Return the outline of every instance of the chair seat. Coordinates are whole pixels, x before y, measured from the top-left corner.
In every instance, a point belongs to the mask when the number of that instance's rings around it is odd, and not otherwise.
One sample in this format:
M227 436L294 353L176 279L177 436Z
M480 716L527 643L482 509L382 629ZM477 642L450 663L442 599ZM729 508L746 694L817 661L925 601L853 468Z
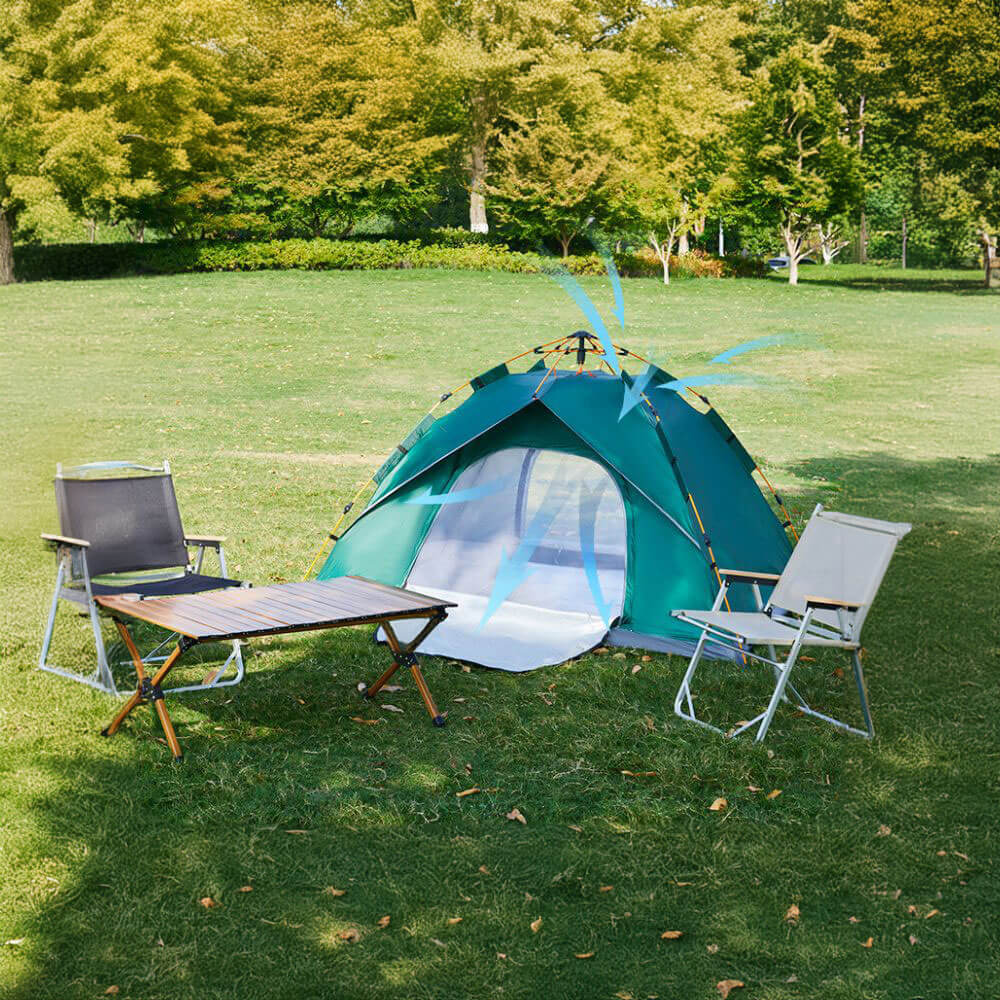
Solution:
M792 646L796 639L799 630L783 624L760 612L736 612L689 610L675 610L672 615L694 624L706 625L732 635L734 639L742 639L750 645ZM804 646L828 646L838 648L858 648L856 642L826 638L809 632L804 641Z
M190 573L186 573L177 577L145 581L136 580L123 584L108 584L92 582L91 587L94 596L128 593L135 593L145 597L161 597L195 593L242 586L242 581L227 578ZM83 604L87 601L85 589L81 586L63 587L60 594L63 598Z

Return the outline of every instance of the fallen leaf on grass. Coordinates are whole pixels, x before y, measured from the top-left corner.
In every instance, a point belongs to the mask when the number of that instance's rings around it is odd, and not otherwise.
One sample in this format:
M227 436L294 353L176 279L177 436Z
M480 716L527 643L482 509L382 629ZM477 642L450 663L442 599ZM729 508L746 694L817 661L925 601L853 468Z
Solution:
M577 825L569 824L568 828L576 832L581 833L583 832L582 828Z
M240 887L237 891L241 893L247 893L253 891L253 885L245 885Z
M633 994L624 991L620 991L613 995L619 1000L635 1000Z
M203 907L207 909L213 908L219 905L216 900L210 896L206 896L199 899L199 904Z
M359 724L370 725L374 725L384 721L382 718L371 719L367 719L355 716L356 717L351 717L351 721Z
M787 922L796 924L800 916L800 912L799 907L795 904L791 904L786 912L784 919Z
M506 813L506 819L519 822L523 825L527 825L527 821L525 817L517 807L514 807L510 812Z
M324 888L323 893L335 897L339 897L345 895L346 891L332 886Z
M722 1000L726 1000L732 990L745 987L742 981L731 979L726 979L717 983L716 987L722 998Z
M862 943L862 947L870 950L873 946L873 937L869 936L866 941Z
M943 850L940 850L936 852L936 856L941 857L947 856L947 852Z
M507 954L498 952L496 954L498 959L502 960L506 960L507 958Z
M929 911L924 917L925 920L929 919L939 914L939 910L935 908Z
M380 928L384 928L388 927L391 921L391 915L384 915L377 920L377 924Z
M718 952L719 948L718 944L711 943L706 946L706 951L710 954L715 954Z
M643 655L640 660L645 663L651 661L651 656L647 655Z
M13 939L9 939L4 942L4 946L18 946L24 943L26 939L22 937L22 938Z
M727 799L723 797L717 797L709 807L709 811L723 811L727 809L728 805Z
M971 861L970 860L969 856L961 852L953 851L953 855L967 862Z
M621 773L623 776L640 778L641 777L652 777L657 776L658 772L656 771L648 771L636 772L629 770L622 770Z
M752 793L756 793L762 791L761 787L755 786L751 784L747 786L748 791Z
M609 648L601 646L603 647L598 647L593 650L594 655L603 655L609 652Z
M465 797L479 793L481 790L477 785L472 787L456 793L456 797L460 799Z
M447 947L444 942L437 938L431 937L431 942L440 947L443 948Z
M911 946L916 944L917 942L918 944L918 938L915 936L911 934L908 939Z
M860 921L857 917L852 915L848 918L848 922L854 924L856 924Z
M388 693L393 693L398 692L403 690L403 687L400 685L396 685L388 684L383 686L381 690Z
M289 829L284 832L290 835L307 835L310 831L303 829Z
M107 996L112 995L116 995L120 992L119 986L115 985L111 985L105 990L103 995Z
M382 710L391 712L396 713L403 714L404 710L392 704L387 703L383 703L379 706L383 709Z
M485 875L491 874L485 865L480 865L478 869L479 872Z
M339 939L349 943L354 943L361 939L359 929L351 927L341 931L337 934Z
M537 934L540 931L543 921L541 916L540 916L530 923L530 928L532 932Z
M631 669L632 675L636 675L642 669L640 664L635 664Z
M463 921L463 917L451 917L453 918L448 918L447 923L450 925L455 925Z
M574 957L578 959L589 959L594 957L595 952L586 952L584 953L575 953Z
M604 893L613 891L614 887L613 885L605 885L600 887L599 888L599 892Z
M877 836L882 837L887 836L891 834L891 827L885 824L881 824L878 829Z
M782 794L782 789L773 789L767 794L766 799L771 800L775 799Z
M666 930L661 935L661 939L668 940L677 940L683 936L683 932L679 930Z

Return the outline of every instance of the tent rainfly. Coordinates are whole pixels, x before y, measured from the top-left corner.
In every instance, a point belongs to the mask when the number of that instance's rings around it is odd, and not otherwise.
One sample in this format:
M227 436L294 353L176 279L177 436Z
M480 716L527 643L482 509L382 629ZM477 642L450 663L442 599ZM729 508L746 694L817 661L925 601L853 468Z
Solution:
M426 416L373 476L374 490L364 510L335 541L318 574L322 580L352 573L456 602L457 606L420 651L516 672L565 661L599 644L690 654L698 630L670 616L673 609L711 606L718 587L717 566L780 573L790 555L789 518L780 497L774 497L785 523L778 519L753 477L759 467L701 393L662 388L673 376L652 366L639 404L623 413L623 397L635 381L628 373L586 368L588 353L603 361L603 350L594 336L581 332L524 353L542 356L527 372L513 372L505 362L464 384L472 393L444 417ZM729 593L731 610L754 610L750 587L736 586ZM557 370L559 361L576 354L574 368ZM620 359L638 357L616 346Z

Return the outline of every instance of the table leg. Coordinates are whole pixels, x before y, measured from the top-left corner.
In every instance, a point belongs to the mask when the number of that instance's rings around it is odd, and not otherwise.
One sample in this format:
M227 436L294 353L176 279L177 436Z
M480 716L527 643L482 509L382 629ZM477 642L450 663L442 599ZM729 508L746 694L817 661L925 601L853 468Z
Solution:
M124 623L116 617L115 624L132 658L137 674L137 688L110 724L101 733L108 738L116 732L127 717L140 703L150 703L164 733L166 740L175 760L180 761L184 756L163 699L161 683L185 651L195 643L186 637L182 637L175 648L152 677L147 677L141 656Z
M426 624L412 641L406 644L401 644L389 621L383 621L381 624L394 659L393 665L365 692L365 697L369 699L373 698L400 666L407 665L429 714L435 726L444 726L445 718L439 711L420 669L414 650L439 623L444 620L445 615L439 613L430 618Z

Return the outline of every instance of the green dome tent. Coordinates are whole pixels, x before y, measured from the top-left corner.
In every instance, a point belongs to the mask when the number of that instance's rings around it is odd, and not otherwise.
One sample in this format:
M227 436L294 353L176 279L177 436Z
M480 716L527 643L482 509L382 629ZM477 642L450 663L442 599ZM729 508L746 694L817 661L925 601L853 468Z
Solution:
M444 417L426 417L372 478L377 487L364 510L334 544L318 575L321 580L352 573L446 598L459 605L422 646L422 651L517 672L564 661L601 643L679 653L690 652L698 636L693 628L671 617L673 608L710 607L718 588L716 565L780 573L792 549L784 529L753 478L757 465L704 397L691 391L694 402L664 386L673 377L653 368L641 402L623 414L623 392L633 378L584 368L585 355L601 351L592 336L564 338L527 372L514 373L504 363L470 381L471 395ZM748 587L730 590L733 611L754 608ZM577 370L556 370L559 359L576 353Z

